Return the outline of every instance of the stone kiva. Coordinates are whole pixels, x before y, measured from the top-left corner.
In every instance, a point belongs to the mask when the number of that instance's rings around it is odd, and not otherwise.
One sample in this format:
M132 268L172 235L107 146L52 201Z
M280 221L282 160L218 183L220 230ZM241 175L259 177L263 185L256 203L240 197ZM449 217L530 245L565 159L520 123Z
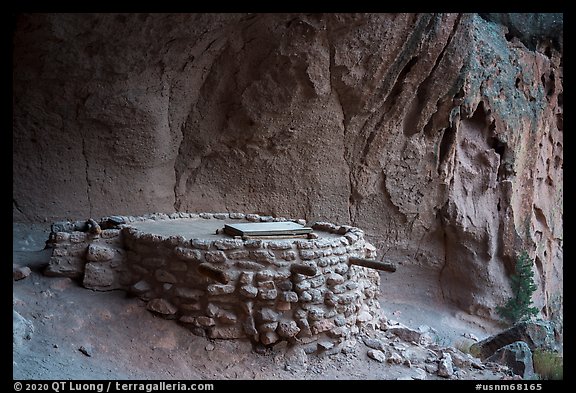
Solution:
M380 278L376 269L350 264L348 258L367 259L374 256L374 247L365 241L363 231L353 227L322 223L313 224L314 236L250 237L232 237L219 230L227 223L290 221L284 218L236 213L179 213L167 214L158 213L139 217L116 216L76 223L65 222L55 223L47 243L54 250L45 274L79 278L85 287L96 290L123 289L146 301L148 310L167 319L177 320L196 334L218 339L251 339L255 344L271 346L285 340L292 344L318 342L318 352L340 344L365 324L377 323L380 307L375 295L379 291ZM91 229L97 226L103 228L99 232Z

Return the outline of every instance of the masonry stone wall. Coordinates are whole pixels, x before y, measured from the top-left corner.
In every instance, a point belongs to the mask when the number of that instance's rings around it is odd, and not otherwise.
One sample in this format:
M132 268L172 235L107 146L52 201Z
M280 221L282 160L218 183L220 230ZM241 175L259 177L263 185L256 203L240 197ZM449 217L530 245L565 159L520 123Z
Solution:
M358 332L362 324L378 321L379 313L378 295L380 276L374 270L349 264L349 257L375 258L375 248L364 240L364 232L356 227L320 222L311 225L316 233L329 232L336 236L307 239L300 238L275 240L232 237L213 240L199 238L187 239L182 236L165 236L141 231L132 224L137 221L183 219L262 221L284 221L288 219L238 213L174 213L169 215L155 214L139 217L117 217L101 219L96 230L80 222L55 224L50 239L54 249L46 274L67 276L82 279L83 285L95 290L124 289L146 301L149 310L168 319L175 319L196 334L215 339L233 339L246 338L263 345L272 345L281 341L304 345L308 352L337 350L345 339Z
M61 276L79 279L86 288L97 290L105 290L122 289L126 287L124 270L125 253L120 235L120 229L106 229L97 234L79 230L51 232L48 242L53 249L49 264L43 273L48 276Z

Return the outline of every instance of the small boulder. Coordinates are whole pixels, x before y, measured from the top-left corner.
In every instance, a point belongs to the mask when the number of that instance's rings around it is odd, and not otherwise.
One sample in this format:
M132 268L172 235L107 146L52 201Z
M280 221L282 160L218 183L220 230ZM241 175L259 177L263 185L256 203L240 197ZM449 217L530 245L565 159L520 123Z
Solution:
M370 348L378 350L383 351L385 350L385 346L383 342L380 340L373 338L369 337L365 337L361 340L363 340L364 344Z
M88 357L92 357L93 355L93 347L90 345L84 345L86 346L81 346L79 347L79 351Z
M147 309L154 312L164 315L168 316L176 314L177 308L165 299L159 298L155 298L157 299L153 299L147 303Z
M256 312L256 315L257 319L263 322L275 322L279 320L279 314L270 308L262 308Z
M467 368L472 367L478 369L484 369L484 365L476 358L473 357L469 354L464 353L454 348L446 347L446 352L450 353L451 357L452 357L453 365L459 368Z
M260 335L260 342L265 345L270 345L276 343L280 338L277 333L273 332L266 332L261 334Z
M48 266L44 270L44 275L52 277L62 277L77 278L82 276L84 272L84 267L86 263L85 259L80 257L68 256L63 257L55 256L51 256Z
M318 350L323 351L329 350L333 348L336 345L331 341L325 340L317 342L317 346Z
M518 341L505 346L496 351L494 354L486 359L487 362L492 362L509 367L513 373L520 376L524 379L530 379L534 377L534 371L532 357L532 352L529 347L528 344L522 341Z
M115 254L115 250L103 245L95 244L90 244L87 251L86 258L88 261L97 262L108 261L113 258Z
M411 329L407 327L403 326L392 326L387 329L387 332L391 333L397 336L404 341L409 342L413 342L420 343L421 338L423 334L423 332Z
M13 310L13 345L14 347L22 345L24 342L24 340L30 340L34 331L34 328L31 322L23 317L17 312Z
M550 349L554 349L554 332L552 324L548 321L538 320L536 321L530 321L519 323L504 331L473 344L470 348L472 354L484 360L492 355L499 349L507 345L521 340L527 344L532 352L537 348Z
M449 353L444 352L438 364L438 370L437 375L441 377L448 378L449 378L453 375L454 371L454 369L453 364L451 356Z
M426 380L427 378L427 374L425 370L417 367L418 368L414 368L414 375L411 377L415 380Z
M368 357L381 363L385 362L386 361L386 357L384 353L382 351L373 349L369 349L367 353Z
M398 352L394 351L390 351L387 358L387 362L391 364L402 364L404 361L405 360Z
M16 281L21 280L27 277L31 274L31 270L30 268L26 266L22 266L15 264L13 264L13 280Z
M295 346L289 348L286 353L286 356L285 370L293 372L302 372L306 371L308 364L308 357L304 349L300 346Z
M134 294L138 296L146 293L151 290L151 286L148 282L144 280L141 280L134 284L130 287L130 291Z
M225 340L242 338L246 336L241 326L211 326L208 331L208 337L212 339L225 339Z
M429 363L425 365L425 371L431 374L437 374L438 370L438 365L433 363Z
M300 331L301 330L297 325L295 321L291 320L284 320L279 323L277 330L277 333L282 337L288 338L296 336Z
M90 262L85 265L85 271L83 281L83 286L89 289L100 290L104 290L119 289L118 285L114 286L115 274L109 263L98 263Z

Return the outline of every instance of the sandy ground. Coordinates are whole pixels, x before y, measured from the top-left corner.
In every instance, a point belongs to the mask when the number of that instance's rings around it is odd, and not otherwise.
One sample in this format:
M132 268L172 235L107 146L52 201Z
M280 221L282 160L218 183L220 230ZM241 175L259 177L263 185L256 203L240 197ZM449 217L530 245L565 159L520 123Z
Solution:
M32 268L31 276L13 283L13 310L32 323L33 329L30 338L13 345L13 379L189 379L202 380L227 379L260 380L264 379L389 380L414 376L418 369L401 364L378 363L367 356L367 348L360 340L344 352L318 357L287 350L286 345L279 345L264 353L256 353L248 341L211 340L193 335L190 331L174 322L156 317L146 310L144 302L127 296L123 291L98 292L85 289L70 279L45 277L41 271L47 263L52 250L43 250L49 231L49 225L13 224L13 263ZM401 265L395 273L382 273L380 302L386 316L413 328L425 325L433 327L436 342L441 345L456 345L460 342L472 342L462 334L472 334L481 339L497 331L496 327L470 317L442 303L438 296L437 281L432 273L420 267ZM502 376L487 369L467 372L464 379L498 379ZM417 347L408 347L405 353L416 364L426 356L425 349ZM436 375L428 374L426 379L442 379Z
M457 346L470 341L463 335L471 334L481 340L503 329L496 324L466 313L451 305L443 302L437 274L431 269L426 267L409 265L398 265L397 271L391 274L381 273L381 289L380 304L387 317L398 321L405 325L414 328L424 325L434 328L437 342L442 345Z

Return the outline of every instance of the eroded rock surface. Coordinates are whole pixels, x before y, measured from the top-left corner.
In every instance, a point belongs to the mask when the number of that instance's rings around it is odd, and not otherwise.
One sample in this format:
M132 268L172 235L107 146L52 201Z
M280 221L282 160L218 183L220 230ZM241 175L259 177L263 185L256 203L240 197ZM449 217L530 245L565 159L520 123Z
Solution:
M508 276L512 272L516 252L526 249L534 259L538 291L534 298L544 317L561 319L563 158L563 76L562 15L520 19L499 14L310 14L44 14L16 15L13 42L14 151L13 208L15 221L83 219L114 214L136 215L156 211L245 211L345 223L361 227L382 256L437 267L445 297L470 313L495 318L494 308L509 295Z
M493 355L485 360L508 366L512 370L514 374L521 376L524 379L534 379L534 372L532 356L532 352L527 344L521 340L507 345L497 350Z

